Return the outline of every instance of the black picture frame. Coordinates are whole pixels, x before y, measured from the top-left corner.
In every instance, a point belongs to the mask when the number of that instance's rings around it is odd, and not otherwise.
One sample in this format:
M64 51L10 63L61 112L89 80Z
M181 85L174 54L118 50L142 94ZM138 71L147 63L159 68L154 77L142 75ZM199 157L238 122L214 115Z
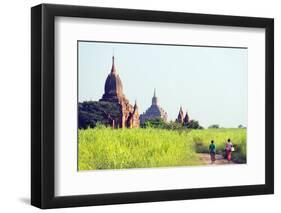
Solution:
M40 208L54 208L99 205L114 204L148 202L206 198L216 198L220 197L270 194L274 193L274 20L270 18L264 18L233 16L201 14L157 11L122 9L95 7L42 4L31 8L31 204ZM54 194L55 184L54 156L55 108L54 62L55 58L54 49L54 21L56 16L109 19L154 22L209 25L247 27L256 28L264 28L266 33L265 63L265 92L266 96L265 129L265 184L257 185L235 186L230 186L210 188L186 189L121 193L65 196L56 197Z

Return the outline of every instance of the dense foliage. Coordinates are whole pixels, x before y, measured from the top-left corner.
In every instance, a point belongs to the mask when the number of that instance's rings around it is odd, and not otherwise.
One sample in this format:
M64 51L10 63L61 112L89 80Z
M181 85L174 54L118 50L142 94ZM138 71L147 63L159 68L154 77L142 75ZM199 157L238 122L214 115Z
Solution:
M199 122L195 120L190 120L187 124L183 125L187 128L190 129L203 129L203 127L199 125Z
M96 127L97 124L103 124L107 126L111 124L112 119L118 120L120 116L120 111L119 107L117 103L91 101L87 102L79 103L78 108L78 125L79 129L83 129Z
M156 128L172 130L177 130L194 129L202 129L204 128L200 126L198 121L194 120L192 120L188 123L186 124L182 124L174 121L166 122L161 118L158 118L154 119L148 120L140 127L147 128Z

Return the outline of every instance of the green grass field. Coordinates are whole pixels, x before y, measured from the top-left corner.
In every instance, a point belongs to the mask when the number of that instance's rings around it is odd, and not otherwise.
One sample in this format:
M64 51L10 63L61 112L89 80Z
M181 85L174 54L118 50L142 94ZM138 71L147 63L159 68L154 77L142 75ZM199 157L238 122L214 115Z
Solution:
M217 147L217 152L219 153L224 150L225 142L230 137L236 149L232 156L241 162L246 162L246 129L217 129L195 130L184 130L178 131L152 128L142 129L144 128L130 129L115 129L101 127L93 129L79 130L78 158L78 170L112 169L143 168L156 167L163 167L202 165L202 164L196 152L208 153L208 147L211 140L214 140Z

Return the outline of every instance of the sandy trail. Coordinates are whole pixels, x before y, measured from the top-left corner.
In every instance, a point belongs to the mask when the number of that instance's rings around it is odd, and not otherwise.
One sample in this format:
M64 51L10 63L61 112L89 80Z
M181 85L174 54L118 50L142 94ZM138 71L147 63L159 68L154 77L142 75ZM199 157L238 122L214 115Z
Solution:
M234 164L234 162L232 161L228 162L226 158L225 160L221 154L216 154L216 161L212 164L214 165L229 164ZM202 163L203 164L211 164L210 155L206 153L198 153L199 156Z

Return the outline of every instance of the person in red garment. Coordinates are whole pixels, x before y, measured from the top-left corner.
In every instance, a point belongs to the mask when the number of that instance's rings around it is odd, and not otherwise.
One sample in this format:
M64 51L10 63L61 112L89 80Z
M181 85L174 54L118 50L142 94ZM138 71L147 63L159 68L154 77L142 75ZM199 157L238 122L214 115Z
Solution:
M226 145L226 149L225 147L226 151L226 156L229 163L231 160L231 154L233 149L233 145L230 139L228 139Z

